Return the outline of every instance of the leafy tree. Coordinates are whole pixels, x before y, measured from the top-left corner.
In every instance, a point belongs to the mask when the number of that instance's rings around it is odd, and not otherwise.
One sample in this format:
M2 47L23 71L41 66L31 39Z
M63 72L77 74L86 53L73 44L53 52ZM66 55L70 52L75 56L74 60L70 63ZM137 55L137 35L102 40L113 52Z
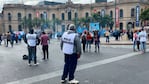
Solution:
M78 19L78 23L79 25L84 24L82 25L86 27L89 28L89 24L91 21L91 17L86 17L88 18L83 17L83 18Z
M89 27L89 23L92 22L99 22L102 28L107 27L105 26L112 28L114 23L112 17L111 17L108 15L101 16L100 14L96 13L94 13L94 15L93 13L91 17L84 18L80 18L79 21L82 25L83 23L88 29Z
M57 33L58 31L58 25L62 24L61 23L61 22L62 21L57 18L54 20L57 26Z
M114 24L112 17L111 17L108 15L106 15L102 16L97 13L96 13L92 15L94 23L95 22L99 22L102 28L107 27L105 26L109 27L113 26L113 22Z
M51 25L53 29L54 33L56 30L58 33L58 25L62 24L61 23L61 19L60 21L58 18L56 18L51 21L52 25Z
M34 18L33 21L33 26L39 28L41 25L41 19L37 18Z
M149 20L149 8L145 10L140 14L140 17L141 21L145 23L145 21Z
M31 18L26 18L26 16L22 18L24 19L21 20L21 26L22 24L24 28L27 33L27 27L29 29L33 27L32 20Z

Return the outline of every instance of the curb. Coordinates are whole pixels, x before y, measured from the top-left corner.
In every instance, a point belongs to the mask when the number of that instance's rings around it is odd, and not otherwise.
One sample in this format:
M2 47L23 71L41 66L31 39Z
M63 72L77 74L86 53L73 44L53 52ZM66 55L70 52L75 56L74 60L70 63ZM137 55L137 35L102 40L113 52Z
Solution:
M133 43L101 43L101 45L133 45ZM146 44L149 45L149 43Z

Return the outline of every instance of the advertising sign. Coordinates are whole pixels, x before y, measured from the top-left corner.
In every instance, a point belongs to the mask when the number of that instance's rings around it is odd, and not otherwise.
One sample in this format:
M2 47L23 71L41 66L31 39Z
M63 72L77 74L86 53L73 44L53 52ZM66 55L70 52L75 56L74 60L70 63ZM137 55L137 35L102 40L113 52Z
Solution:
M87 28L86 27L82 27L78 26L77 31L76 29L77 33L84 33L82 32L87 31Z
M101 11L101 15L103 18L105 14L105 10L103 8Z
M100 28L100 27L99 23L90 23L89 31L93 31L101 29Z

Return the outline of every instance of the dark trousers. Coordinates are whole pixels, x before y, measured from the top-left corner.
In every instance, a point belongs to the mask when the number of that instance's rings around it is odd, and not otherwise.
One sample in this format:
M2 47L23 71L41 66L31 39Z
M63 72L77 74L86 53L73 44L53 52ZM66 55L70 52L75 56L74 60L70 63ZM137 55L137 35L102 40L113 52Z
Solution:
M62 80L65 80L69 74L69 81L74 79L74 74L76 69L77 63L77 54L70 54L72 55L65 54L65 63L62 77Z
M99 41L95 41L95 51L97 51L97 47L99 52Z
M137 49L140 50L140 41L137 41Z
M7 39L7 44L6 45L8 48L8 41L12 47L12 45L11 40Z
M106 36L106 42L110 43L109 42L109 36Z
M36 51L36 46L33 47L29 46L28 47L28 54L29 58L28 61L30 64L32 60L34 60L34 64L38 63L37 62Z
M83 52L85 52L85 47L86 43L83 43Z
M43 55L44 55L43 59L48 59L49 54L48 49L48 45L43 45L42 47Z

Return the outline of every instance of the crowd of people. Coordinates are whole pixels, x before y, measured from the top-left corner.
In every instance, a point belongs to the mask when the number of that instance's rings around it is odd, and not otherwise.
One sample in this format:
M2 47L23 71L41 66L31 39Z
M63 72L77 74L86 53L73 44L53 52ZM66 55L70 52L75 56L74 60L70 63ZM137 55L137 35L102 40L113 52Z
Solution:
M74 24L69 24L67 27L68 30L65 32L64 33L61 38L61 46L60 44L61 49L64 54L64 66L63 73L61 79L61 83L65 83L67 80L67 76L68 78L69 83L79 83L79 82L77 79L76 81L74 75L77 65L77 61L80 57L82 52L81 47L81 42L82 44L83 52L89 51L89 53L92 49L91 50L91 45L94 44L95 46L95 52L99 52L100 50L100 38L101 36L99 31L97 30L95 30L91 32L86 30L80 35L76 33L76 28ZM30 29L28 33L24 35L19 34L21 33L16 34L12 32L8 32L5 34L0 34L0 45L3 40L4 42L4 44L7 48L9 45L10 44L12 48L15 40L16 43L21 43L22 38L27 45L28 51L28 65L31 66L32 66L32 60L34 63L34 65L38 65L36 53L36 49L39 44L43 45L42 46L43 58L43 60L48 60L49 58L49 52L48 47L49 49L48 41L50 40L49 35L44 32L44 31L39 35L35 33L33 29ZM133 41L133 50L136 51L140 51L143 53L147 52L146 51L146 48L147 34L143 27L141 30L136 30L132 33L133 37L132 39ZM105 31L106 43L109 43L110 41L110 33L107 29L106 33ZM116 36L116 40L118 39ZM136 48L137 45L137 50Z
M4 34L0 34L0 46L3 40L5 46L8 47L10 45L12 47L13 47L15 41L16 44L21 43L23 35L19 34L21 33L8 32Z
M146 48L147 36L146 30L143 28L139 30L134 30L133 35L133 51L140 51L141 49L141 53L145 53L146 52ZM136 48L137 45L137 50Z
M100 47L99 49L100 44L99 46L100 42L100 33L96 30L92 32L94 33L92 35L92 33L88 31L84 31L81 36L82 45L83 49L83 52L90 51L91 51L91 46L94 42L95 48L95 52L99 51L97 52L99 52Z

